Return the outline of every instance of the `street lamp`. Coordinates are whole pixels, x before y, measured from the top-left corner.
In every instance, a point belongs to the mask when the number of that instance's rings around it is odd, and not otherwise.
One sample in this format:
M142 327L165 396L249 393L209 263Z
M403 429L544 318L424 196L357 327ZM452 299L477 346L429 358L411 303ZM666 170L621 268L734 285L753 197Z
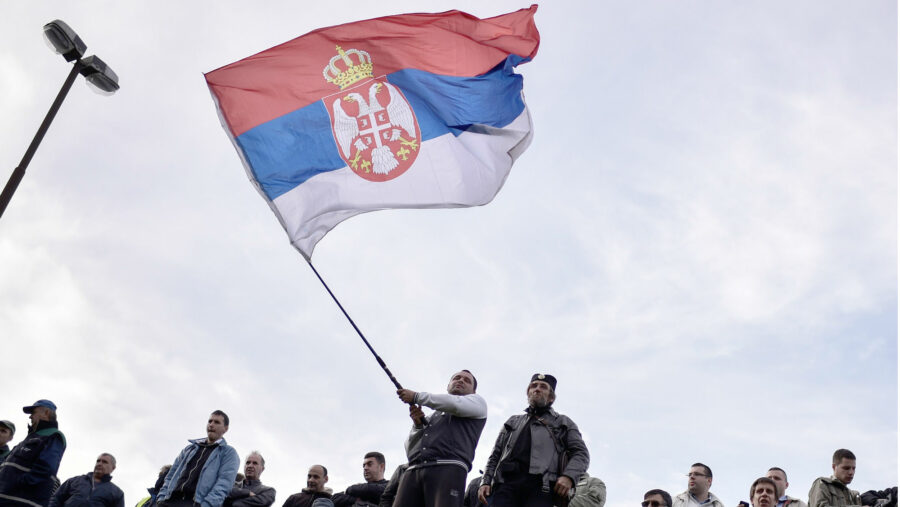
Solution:
M99 58L95 56L82 57L87 47L81 39L67 24L59 19L45 25L43 29L45 39L53 50L64 57L67 62L75 62L61 89L20 162L10 177L0 196L0 218L5 210L23 177L28 165L78 74L85 76L87 82L102 94L110 95L119 89L117 75Z

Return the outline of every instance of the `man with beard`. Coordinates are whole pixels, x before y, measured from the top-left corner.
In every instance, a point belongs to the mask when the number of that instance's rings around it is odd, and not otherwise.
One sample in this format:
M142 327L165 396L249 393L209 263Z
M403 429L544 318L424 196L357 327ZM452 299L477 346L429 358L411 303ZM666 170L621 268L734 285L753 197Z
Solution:
M336 507L348 507L352 505L361 506L377 506L388 482L384 477L386 465L384 455L379 452L369 452L364 456L363 469L365 483L357 484L350 486L342 493L335 494L331 499Z
M576 424L568 417L558 413L551 407L556 398L557 379L551 375L536 373L531 378L526 390L529 405L524 414L511 416L505 423L496 441L486 467L479 491L479 500L486 505L490 495L493 507L550 507L556 503L556 498L567 498L574 484L578 482L589 466L589 454Z
M766 477L762 477L753 482L750 489L750 496L752 507L775 507L778 500L778 488L775 481Z
M709 491L713 480L713 475L709 467L701 463L696 463L691 466L688 476L688 490L675 496L673 507L724 507L724 505L714 494Z
M409 466L405 473L401 476L394 505L405 507L461 507L463 503L467 474L470 470L479 438L486 422L487 408L485 400L476 393L477 381L470 371L462 370L452 376L447 387L447 394L434 394L403 389L397 391L399 398L410 406L410 417L414 424L406 443ZM434 412L426 417L420 406L430 407Z
M32 406L23 407L23 412L29 414L30 422L27 435L6 457L0 465L0 507L23 507L46 506L54 490L59 483L56 474L66 447L66 439L58 427L55 404L47 399L37 400Z
M157 504L161 507L221 507L234 484L240 461L238 454L223 438L229 427L229 417L223 412L217 409L209 417L206 429L207 437L188 441L189 445L183 449L172 465L157 495Z
M327 470L323 465L314 465L308 470L307 481L307 487L300 492L292 495L284 502L283 507L312 507L313 505L325 507L333 507L333 503L331 500L331 493L325 489L325 483L328 481Z
M261 483L260 477L265 468L265 460L258 451L252 451L245 460L244 473L244 479L233 487L225 502L225 507L268 507L274 503L277 490Z
M50 499L49 507L124 507L124 495L121 489L111 482L111 473L116 467L116 460L110 453L103 453L97 458L93 472L73 477L65 481Z

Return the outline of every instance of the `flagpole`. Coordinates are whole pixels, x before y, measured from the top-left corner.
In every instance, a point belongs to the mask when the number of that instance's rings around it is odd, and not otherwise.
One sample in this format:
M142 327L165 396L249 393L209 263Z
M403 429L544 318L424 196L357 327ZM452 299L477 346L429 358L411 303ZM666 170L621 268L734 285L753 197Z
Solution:
M403 389L401 385L391 372L382 359L376 352L358 327L331 290L322 277L318 272L309 259L306 259L309 266L352 326L375 358L378 363L398 390Z

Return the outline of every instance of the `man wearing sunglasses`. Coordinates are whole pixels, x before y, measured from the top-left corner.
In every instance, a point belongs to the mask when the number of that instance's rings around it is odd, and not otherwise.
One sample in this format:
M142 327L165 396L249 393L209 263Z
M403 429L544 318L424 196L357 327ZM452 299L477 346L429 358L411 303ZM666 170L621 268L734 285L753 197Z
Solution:
M709 490L712 483L713 475L709 467L701 463L696 463L691 466L688 476L688 490L677 495L674 500L673 507L725 507L723 503L712 493Z
M644 497L644 501L641 502L641 507L672 507L672 499L669 493L660 489L653 489L645 493Z

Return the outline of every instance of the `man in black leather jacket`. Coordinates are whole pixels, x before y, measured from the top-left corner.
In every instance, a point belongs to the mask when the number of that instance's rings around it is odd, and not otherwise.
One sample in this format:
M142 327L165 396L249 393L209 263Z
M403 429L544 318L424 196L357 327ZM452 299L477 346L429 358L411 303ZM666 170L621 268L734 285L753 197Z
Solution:
M577 426L570 418L555 411L550 407L556 398L555 392L557 381L552 375L534 374L526 390L529 406L522 415L514 415L505 422L488 461L479 491L479 499L487 504L487 497L492 496L492 507L549 507L556 503L554 497L568 497L569 492L589 466L589 454Z

